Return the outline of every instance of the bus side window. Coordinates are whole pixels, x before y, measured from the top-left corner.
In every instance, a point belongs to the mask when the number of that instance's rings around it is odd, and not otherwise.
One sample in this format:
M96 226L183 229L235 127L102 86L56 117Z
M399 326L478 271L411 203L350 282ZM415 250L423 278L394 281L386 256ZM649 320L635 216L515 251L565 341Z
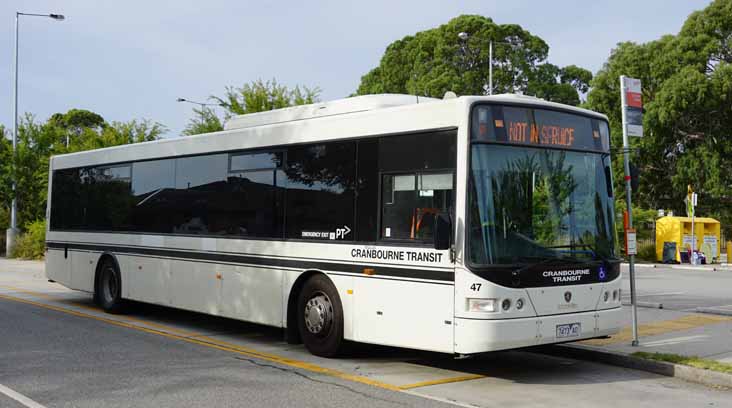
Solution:
M413 215L417 205L416 184L416 174L401 174L399 175L382 175L382 220L381 237L392 239L410 239Z
M423 173L419 173L392 175L384 175L382 179L382 222L381 237L385 239L404 239L425 241L432 239L434 221L436 216L441 213L451 212L454 204L453 173Z
M288 147L284 168L286 191L286 238L305 239L353 240L355 191L356 182L356 143L346 141L292 146ZM337 230L349 232L336 234Z
M437 214L445 212L452 213L454 205L454 175L456 163L456 131L448 130L393 136L379 138L378 157L378 168L380 176L381 190L379 208L380 212L379 239L390 240L425 241L431 240L434 221Z

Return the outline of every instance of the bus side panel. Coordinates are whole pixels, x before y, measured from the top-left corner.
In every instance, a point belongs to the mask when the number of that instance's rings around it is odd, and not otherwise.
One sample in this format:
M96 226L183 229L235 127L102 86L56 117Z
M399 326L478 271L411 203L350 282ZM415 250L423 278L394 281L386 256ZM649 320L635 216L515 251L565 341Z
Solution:
M46 254L45 261L45 270L47 278L68 287L71 285L71 251L65 253L64 249L49 249Z
M71 262L71 283L70 287L73 289L89 292L94 292L94 278L97 261L100 255L95 253L82 251L73 251Z
M355 278L354 298L355 304L354 320L355 324L355 340L363 342L451 353L454 349L453 339L454 289L452 285L446 285L372 278Z
M283 327L282 276L282 270L244 266L218 265L217 269L220 273L222 285L221 306L220 312L223 316L252 322L280 327Z
M168 287L170 272L170 260L155 258L142 257L123 255L119 255L120 263L126 265L127 274L128 278L123 283L123 291L125 286L129 287L129 298L135 300L169 306L173 304Z
M221 295L222 280L215 264L173 260L169 260L169 268L168 289L172 306L187 310L191 310L214 315L219 314Z

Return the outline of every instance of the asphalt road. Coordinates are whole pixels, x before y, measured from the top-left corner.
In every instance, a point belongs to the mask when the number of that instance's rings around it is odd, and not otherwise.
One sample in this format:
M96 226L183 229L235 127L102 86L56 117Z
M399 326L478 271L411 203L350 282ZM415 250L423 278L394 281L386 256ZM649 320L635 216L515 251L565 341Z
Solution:
M44 280L41 263L12 262L0 259L0 407L40 407L20 404L8 397L3 387L32 399L43 407L271 407L345 406L349 408L399 406L423 407L456 405L474 407L555 407L559 406L626 407L732 407L732 391L717 390L667 377L585 361L546 356L527 351L497 352L462 360L447 355L364 345L344 359L322 359L311 355L301 346L287 345L275 329L161 307L137 304L128 315L106 315L92 304L90 295L70 290Z
M434 407L446 405L439 402L269 363L138 331L20 303L0 299L0 384L48 407L231 407L384 407L407 406ZM3 394L0 398L0 406L20 406Z
M655 268L644 266L636 266L636 276L637 298L639 302L654 303L661 303L664 309L683 311L698 311L702 309L706 311L727 311L732 314L732 268L719 268L715 271L709 267L704 270L692 269L677 269L662 265ZM630 298L630 289L628 267L622 267L624 285L623 299L628 302Z

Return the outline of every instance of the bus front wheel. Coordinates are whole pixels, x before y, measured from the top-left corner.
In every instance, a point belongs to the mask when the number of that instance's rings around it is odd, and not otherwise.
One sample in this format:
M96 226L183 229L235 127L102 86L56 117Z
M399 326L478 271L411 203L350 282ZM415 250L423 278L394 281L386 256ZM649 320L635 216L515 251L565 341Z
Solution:
M124 306L124 301L121 296L122 285L120 272L115 263L112 259L107 258L103 262L99 270L100 275L97 284L95 297L97 298L101 307L108 313L122 313Z
M304 344L312 354L324 357L336 357L343 349L343 312L341 302L336 289L325 275L314 275L304 285L298 296L298 327Z

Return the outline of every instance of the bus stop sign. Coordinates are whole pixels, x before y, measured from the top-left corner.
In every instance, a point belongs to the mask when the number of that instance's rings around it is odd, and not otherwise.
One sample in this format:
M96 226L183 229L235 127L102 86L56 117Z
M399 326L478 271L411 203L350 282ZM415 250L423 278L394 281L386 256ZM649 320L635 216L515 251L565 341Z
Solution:
M640 137L643 135L642 120L643 113L642 108L641 80L638 79L623 77L622 86L623 88L621 94L622 102L622 106L625 113L624 117L625 121L624 125L628 136L636 136Z

